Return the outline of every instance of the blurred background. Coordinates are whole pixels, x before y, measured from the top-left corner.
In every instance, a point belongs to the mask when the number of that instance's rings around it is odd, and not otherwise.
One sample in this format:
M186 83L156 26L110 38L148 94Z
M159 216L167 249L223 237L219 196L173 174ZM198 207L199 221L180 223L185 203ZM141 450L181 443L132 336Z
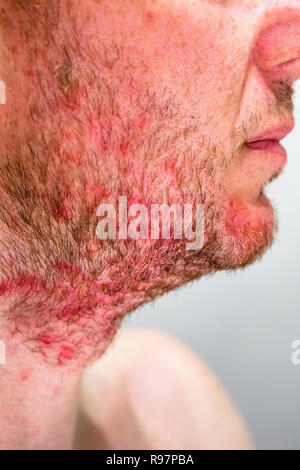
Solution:
M183 341L203 357L220 379L248 422L259 449L300 449L300 365L294 366L291 360L292 352L291 345L294 340L300 339L300 291L299 278L300 256L300 85L296 90L296 130L284 141L289 157L289 162L283 175L268 188L267 194L273 201L279 216L280 228L275 244L260 262L244 270L233 273L218 273L211 277L202 279L167 295L140 309L124 320L124 327L151 327L166 331Z

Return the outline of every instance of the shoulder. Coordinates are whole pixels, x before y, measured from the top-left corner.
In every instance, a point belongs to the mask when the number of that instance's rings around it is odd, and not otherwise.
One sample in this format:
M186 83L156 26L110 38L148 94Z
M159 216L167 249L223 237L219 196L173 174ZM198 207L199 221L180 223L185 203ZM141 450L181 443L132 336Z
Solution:
M229 449L239 449L252 448L251 440L239 414L216 378L205 363L197 354L175 338L156 330L134 330L121 330L103 358L86 371L82 384L82 407L86 423L90 422L93 429L101 430L102 442L103 447L111 449ZM92 434L85 432L86 439L93 441Z

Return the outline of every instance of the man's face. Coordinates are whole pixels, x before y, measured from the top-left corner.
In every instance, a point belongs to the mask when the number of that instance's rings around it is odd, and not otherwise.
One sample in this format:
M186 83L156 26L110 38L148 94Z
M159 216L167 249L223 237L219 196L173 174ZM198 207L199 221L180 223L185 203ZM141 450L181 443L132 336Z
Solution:
M0 287L6 311L17 332L31 338L33 347L60 362L73 359L76 351L87 360L98 345L98 353L104 349L124 314L158 295L211 271L244 267L263 253L272 240L275 224L272 206L263 193L264 186L284 169L286 156L279 142L292 128L292 83L300 74L300 2L296 0L115 0L17 1L1 0L1 75L7 86L7 104L1 108L0 215L2 233L1 268L3 281ZM205 204L205 242L202 250L189 252L181 240L99 241L95 233L97 223L96 210L100 203L115 203L120 196L127 196L128 203L159 204Z

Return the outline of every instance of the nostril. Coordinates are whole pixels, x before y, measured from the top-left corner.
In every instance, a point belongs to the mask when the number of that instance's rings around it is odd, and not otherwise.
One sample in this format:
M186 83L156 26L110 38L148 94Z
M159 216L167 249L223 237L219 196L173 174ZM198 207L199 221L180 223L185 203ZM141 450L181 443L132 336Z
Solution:
M283 75L287 77L290 81L295 82L295 81L300 79L300 53L299 55L296 59L290 60L284 63L277 66L274 70L274 75L278 74L279 75Z

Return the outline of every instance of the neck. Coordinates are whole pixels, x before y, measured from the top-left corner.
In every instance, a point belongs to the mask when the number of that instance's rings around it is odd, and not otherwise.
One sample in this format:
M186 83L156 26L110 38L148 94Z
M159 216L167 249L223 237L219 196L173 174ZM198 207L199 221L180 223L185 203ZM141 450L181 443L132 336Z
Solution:
M0 420L1 424L0 449L23 449L27 450L48 449L71 449L77 414L79 385L81 373L68 372L64 369L51 367L39 360L34 360L34 353L29 354L23 346L14 347L3 339L0 331L1 346L6 345L6 359L4 365L4 355L2 354L0 364Z

